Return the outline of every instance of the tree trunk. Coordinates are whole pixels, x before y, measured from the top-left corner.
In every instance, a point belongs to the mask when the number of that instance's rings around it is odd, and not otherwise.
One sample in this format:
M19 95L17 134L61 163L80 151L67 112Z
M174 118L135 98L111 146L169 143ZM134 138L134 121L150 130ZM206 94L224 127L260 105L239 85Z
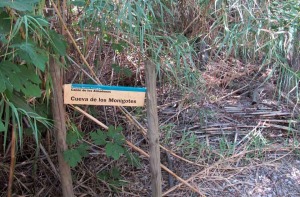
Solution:
M145 63L146 71L147 94L147 110L148 130L147 135L149 139L149 144L150 166L151 172L152 194L153 197L158 197L162 196L161 170L160 163L160 159L159 136L158 121L157 106L156 79L155 66L152 62L147 60Z
M70 167L64 160L63 156L63 152L68 149L66 142L66 135L65 112L65 108L63 103L62 80L62 74L61 69L54 58L50 56L50 69L52 80L53 85L52 104L53 119L54 121L56 141L58 159L59 163L59 169L62 189L63 197L74 197L72 180Z

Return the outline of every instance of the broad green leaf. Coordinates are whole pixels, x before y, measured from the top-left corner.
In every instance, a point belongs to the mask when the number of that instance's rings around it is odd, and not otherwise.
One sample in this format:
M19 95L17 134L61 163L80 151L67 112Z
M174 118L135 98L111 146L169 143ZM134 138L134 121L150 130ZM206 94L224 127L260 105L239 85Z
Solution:
M65 161L72 167L76 167L81 160L82 158L78 150L74 149L72 149L64 151L63 156Z
M114 166L111 170L111 177L114 179L119 179L120 177L120 170L115 167Z
M125 140L125 139L121 132L122 131L122 127L117 127L116 130L113 126L109 126L108 133L107 131L107 136L115 143L119 144L120 145L124 144Z
M32 67L23 65L19 67L22 75L22 79L25 79L30 81L36 84L37 84L41 83L41 81L39 77L36 73L34 69L34 67Z
M0 93L3 93L6 89L5 78L0 71Z
M39 86L41 82L41 81L38 76L35 72L34 67L23 65L16 65L11 62L7 61L4 61L0 63L0 92L3 92L6 88L10 92L15 91L24 93L24 95L30 97L30 96L39 97L41 94L41 90Z
M123 71L125 76L127 77L131 77L133 75L132 71L128 68L124 68Z
M5 131L5 127L2 121L0 119L0 132L1 132Z
M38 68L43 71L45 70L45 65L48 61L48 59L47 52L44 50L38 47L34 44L29 42L24 42L20 44L14 44L9 47L12 48L18 48L21 50L17 52L19 56L23 59L28 63L30 63L34 65Z
M112 46L113 49L117 52L121 53L124 49L125 47L123 43L113 43Z
M108 142L110 143L107 143L105 147L106 153L106 154L108 157L112 157L115 160L119 159L122 154L124 154L124 148L121 146L115 143Z
M3 34L1 35L6 35L10 33L11 24L11 20L9 15L5 12L0 12L0 35Z
M49 34L52 40L53 49L54 49L56 53L61 54L59 55L64 56L66 55L66 51L67 45L62 35L59 34L54 31L50 31Z
M90 148L90 146L88 144L84 143L80 144L76 149L78 151L82 157L84 157L88 156L88 151Z
M66 141L68 145L74 145L76 144L78 140L78 135L73 131L71 130L67 132Z
M120 73L121 69L121 67L117 64L112 64L112 68L113 68L115 72Z
M110 176L109 172L105 170L106 171L103 171L97 174L97 176L100 180L107 181L108 180Z
M102 132L104 131L98 130L95 132L90 133L90 136L93 141L94 144L99 145L104 145L106 144L106 140L107 136L106 133Z
M7 0L1 0L0 4L0 8L7 7L9 7L16 10L21 11L32 11L34 7L34 3L35 4L39 2L41 1L39 0L25 0L27 1L21 0L13 0L15 1Z
M44 27L48 27L49 26L49 22L44 18L42 16L38 16L26 15L26 16L30 22L32 26L36 28L45 31L43 32L47 34L48 33L46 29L42 28ZM25 17L24 15L23 17Z
M72 4L75 6L82 7L84 7L86 3L85 4L85 0L72 0L71 3Z
M23 86L21 90L25 95L25 96L40 97L41 95L41 90L39 86L28 81L28 82L24 84L24 88Z
M0 72L1 76L0 85L1 86L0 90L3 90L4 85L3 84L4 81L5 85L5 89L8 89L11 93L14 85L19 86L17 85L21 84L21 78L18 77L18 74L20 71L17 65L14 64L8 61L4 61L0 63ZM14 84L12 83L16 81L16 84Z
M24 99L17 95L12 93L6 93L6 95L9 100L10 101L14 104L16 108L18 108L22 109L28 113L30 113L31 117L36 118L40 117L40 115L39 114L35 112L35 110L28 105L29 104L25 102Z

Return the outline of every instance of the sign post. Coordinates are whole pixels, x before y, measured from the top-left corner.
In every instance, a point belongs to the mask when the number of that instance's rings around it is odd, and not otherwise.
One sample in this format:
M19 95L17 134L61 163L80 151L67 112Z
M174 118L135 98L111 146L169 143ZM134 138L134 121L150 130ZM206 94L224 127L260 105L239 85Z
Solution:
M155 197L162 197L162 182L161 167L160 158L159 135L158 118L157 107L157 103L156 80L156 74L155 70L156 66L149 60L145 61L146 73L147 95L147 115L148 129L147 134L149 141L149 146L150 164L151 174L152 196Z
M96 105L126 106L144 106L145 97L146 93L146 88L127 87L117 86L91 85L92 84L64 84L64 103L67 104ZM152 197L158 197L162 196L161 169L160 157L159 136L157 106L156 79L155 66L151 61L146 61L146 72L147 94L147 110L148 130L147 134L149 141L149 145L150 167L151 171L152 193Z

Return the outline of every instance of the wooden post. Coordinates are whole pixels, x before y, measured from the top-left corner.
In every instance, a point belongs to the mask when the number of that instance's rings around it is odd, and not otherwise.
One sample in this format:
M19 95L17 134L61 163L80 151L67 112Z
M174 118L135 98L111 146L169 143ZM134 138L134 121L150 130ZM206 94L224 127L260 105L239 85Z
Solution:
M160 160L159 136L158 120L157 107L157 103L156 82L156 78L155 65L151 61L147 60L145 63L146 71L146 78L147 94L146 92L147 100L147 112L148 130L147 134L149 141L150 168L151 172L152 195L152 197L162 197L162 188Z
M56 141L58 160L59 164L59 168L63 197L72 197L74 196L72 180L70 167L65 161L63 157L63 152L68 149L66 142L66 133L65 108L63 103L62 80L62 76L61 69L54 58L50 56L50 63L49 63L52 80L53 85L52 104L53 119L54 121Z

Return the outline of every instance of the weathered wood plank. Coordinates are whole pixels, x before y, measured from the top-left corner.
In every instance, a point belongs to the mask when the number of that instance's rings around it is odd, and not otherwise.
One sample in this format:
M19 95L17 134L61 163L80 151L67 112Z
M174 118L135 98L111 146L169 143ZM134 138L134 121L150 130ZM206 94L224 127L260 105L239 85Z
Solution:
M158 197L162 196L161 168L160 163L160 157L159 136L158 121L157 106L156 77L155 66L152 62L147 60L145 63L146 70L147 100L147 110L148 130L147 135L149 140L149 144L150 166L151 172L152 194L153 197Z

